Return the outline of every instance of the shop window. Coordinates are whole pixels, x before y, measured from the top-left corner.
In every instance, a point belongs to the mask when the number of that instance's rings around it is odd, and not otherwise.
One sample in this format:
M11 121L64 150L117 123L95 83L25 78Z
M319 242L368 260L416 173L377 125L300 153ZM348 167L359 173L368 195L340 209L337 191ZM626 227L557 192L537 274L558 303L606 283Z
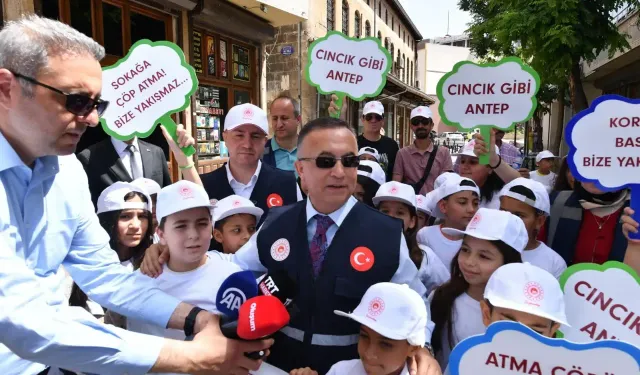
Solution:
M33 3L38 13L47 18L58 20L60 20L60 14L59 5L58 1L44 1L40 0ZM2 2L0 0L0 10L2 6Z
M250 58L250 54L249 49L233 44L233 59L234 79L248 82L250 79L250 66L249 62Z
M349 5L347 1L348 0L343 0L342 7L342 33L348 36L349 34Z
M103 3L102 6L102 21L104 29L104 45L106 54L120 57L124 56L123 35L122 8L113 4ZM72 19L72 26L73 24L73 17Z
M161 41L167 39L165 20L158 19L136 12L132 11L130 17L131 45L142 39L148 39L152 41Z
M93 35L93 17L91 3L85 0L70 0L71 26L77 30L90 37L94 36ZM58 3L55 1L45 1L45 3Z

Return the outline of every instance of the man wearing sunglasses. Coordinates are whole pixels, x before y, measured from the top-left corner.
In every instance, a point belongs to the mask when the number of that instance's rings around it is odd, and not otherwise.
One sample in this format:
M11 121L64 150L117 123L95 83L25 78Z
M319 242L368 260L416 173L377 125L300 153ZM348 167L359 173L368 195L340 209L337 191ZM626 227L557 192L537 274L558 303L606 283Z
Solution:
M211 200L220 200L234 194L251 200L258 207L264 211L263 220L270 208L294 203L302 199L302 195L298 186L295 176L292 172L280 170L261 161L269 126L266 113L259 107L248 103L232 107L225 118L223 137L229 152L229 160L224 167L209 173L201 175L203 185Z
M358 146L360 149L364 147L370 147L376 149L379 154L379 161L387 176L387 181L391 180L392 176L393 168L395 164L396 155L399 149L398 143L391 138L381 134L381 130L384 125L384 106L378 101L372 101L365 104L363 110L362 121L364 130L362 134L357 137Z
M148 279L121 266L116 251L110 248L108 235L101 226L92 206L86 174L73 152L87 127L95 127L109 102L100 98L102 73L99 61L104 57L104 48L83 34L60 22L32 15L6 24L0 33L0 374L47 374L52 366L88 373L140 373L155 372L192 373L217 370L226 373L244 373L259 366L259 362L251 360L242 354L268 348L271 342L250 343L228 340L220 332L218 318L184 303L158 290ZM61 265L91 299L113 311L165 327L184 330L187 335L197 332L192 342L176 341L133 333L102 324L82 308L65 306L65 281L57 276Z
M451 156L447 147L439 147L433 144L430 134L434 126L431 110L425 106L420 106L413 109L411 113L411 127L416 139L413 144L405 147L398 152L393 172L393 180L405 183L413 186L416 194L426 194L433 190L433 185L436 178L443 173L454 170Z

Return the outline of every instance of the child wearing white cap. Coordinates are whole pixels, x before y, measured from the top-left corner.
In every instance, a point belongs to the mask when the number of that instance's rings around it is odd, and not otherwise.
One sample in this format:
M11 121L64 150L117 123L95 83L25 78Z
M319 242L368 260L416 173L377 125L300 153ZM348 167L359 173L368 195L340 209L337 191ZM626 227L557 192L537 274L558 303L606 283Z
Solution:
M158 222L156 216L156 212L157 194L161 191L161 186L155 181L151 179L142 177L132 181L131 184L143 188L147 192L151 199L152 203L152 227L154 235L153 240L154 244L159 242L159 238L155 232L158 225Z
M550 193L555 183L556 178L556 174L550 170L553 168L556 157L553 153L547 150L544 150L536 155L536 160L537 170L533 173L530 174L530 178L543 184L547 190L547 193Z
M110 238L110 246L116 253L121 264L132 271L139 266L143 258L145 250L151 245L153 232L151 215L152 207L151 199L144 189L131 183L118 181L104 189L97 200L97 215L101 225ZM99 316L105 313L105 322L123 328L127 325L124 317L110 311L103 311L101 307L89 299L83 291L74 283L72 289L69 303L73 306L80 306Z
M394 181L382 184L372 201L382 213L399 219L403 221L404 235L411 258L419 271L418 275L421 281L424 285L428 293L435 288L448 280L450 276L448 270L431 248L427 246L418 244L416 237L417 231L417 215L415 193L412 186Z
M523 261L528 262L549 272L557 278L564 272L567 267L565 260L556 252L542 242L537 240L538 233L544 225L547 217L550 213L550 208L549 197L545 188L541 183L530 179L522 178L517 178L506 185L499 194L501 210L510 212L523 220L529 236L528 242L522 255Z
M215 224L213 234L215 240L221 244L223 253L228 254L232 254L238 251L249 239L255 232L258 223L263 214L263 210L257 207L248 199L236 195L232 195L217 202L213 209L213 219Z
M442 220L438 225L428 226L419 231L417 237L418 242L433 249L447 269L450 269L452 260L459 250L462 243L462 236L454 236L443 233L443 228L454 228L460 230L464 230L478 209L479 195L479 190L477 186L472 180L453 174L448 176L444 183L431 193L432 207L431 216Z
M383 282L371 286L365 293L359 305L350 313L335 310L335 314L349 318L360 324L360 335L358 341L358 349L359 359L338 362L332 366L327 375L409 375L407 364L407 359L415 354L419 348L425 345L425 329L429 320L428 312L420 295L405 285ZM300 369L291 371L291 375L318 375L309 369Z
M386 176L382 168L378 162L367 160L361 160L357 170L357 184L353 196L360 201L372 207L374 207L372 200L381 185L386 182Z
M374 148L370 147L364 147L359 150L358 154L360 161L367 160L376 162L380 162L379 161L380 156L378 151Z
M485 287L489 279L496 269L506 264L522 262L521 254L528 240L528 236L522 220L508 212L481 208L473 217L464 231L452 228L444 228L442 232L452 235L464 236L462 245L452 262L450 280L435 290L430 298L435 326L432 342L440 367L445 368L448 363L451 350L461 341L471 336L483 333L485 329L482 319L480 303L483 299Z
M490 165L483 165L479 164L479 159L474 150L476 146L476 140L473 139L465 144L459 154L457 154L459 162L459 167L458 171L460 176L472 179L478 186L480 190L480 207L498 209L499 205L499 200L496 195L504 185L504 181L501 179ZM499 149L495 145L495 153L499 155Z
M218 257L211 257L207 255L212 234L211 204L204 188L190 181L182 180L163 188L158 195L157 206L157 215L159 222L158 232L161 243L169 248L170 259L163 266L163 272L154 280L158 288L170 295L209 311L217 312L215 300L217 290L225 279L233 273L241 271L239 267ZM181 340L185 339L184 331L167 329L136 320L128 319L127 330Z
M419 231L426 226L431 216L431 209L429 203L429 201L427 197L423 195L417 194L416 197L417 221L417 230Z

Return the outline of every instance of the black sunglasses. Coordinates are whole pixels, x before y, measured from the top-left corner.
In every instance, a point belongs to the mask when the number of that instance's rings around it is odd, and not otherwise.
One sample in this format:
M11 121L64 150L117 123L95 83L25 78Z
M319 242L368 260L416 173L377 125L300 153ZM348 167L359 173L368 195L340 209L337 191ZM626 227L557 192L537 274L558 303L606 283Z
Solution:
M315 161L316 166L321 169L331 169L336 165L338 160L340 160L344 168L355 168L359 166L360 161L358 155L349 155L338 158L327 156L319 156L315 158L301 158L298 160L305 161Z
M48 85L40 82L33 78L17 73L11 73L15 76L31 83L48 89L66 97L65 108L71 113L78 116L88 116L95 108L97 111L99 117L104 113L110 102L100 99L94 99L84 94L70 94Z
M423 125L427 126L431 124L431 120L427 118L419 116L412 119L411 120L411 125L416 126Z
M370 113L364 116L366 121L371 121L374 119L376 119L376 121L380 121L384 118L383 117L377 114L374 114Z

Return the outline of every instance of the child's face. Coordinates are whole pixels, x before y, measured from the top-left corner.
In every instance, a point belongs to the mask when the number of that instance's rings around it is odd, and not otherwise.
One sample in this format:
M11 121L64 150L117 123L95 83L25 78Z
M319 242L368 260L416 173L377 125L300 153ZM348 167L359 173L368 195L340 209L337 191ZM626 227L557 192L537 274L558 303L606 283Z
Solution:
M549 158L547 159L543 159L539 162L538 163L538 169L539 169L544 172L549 172L553 166L553 159Z
M560 327L560 323L555 323L549 319L538 316L532 314L510 309L495 307L491 308L486 301L481 301L481 306L484 326L488 326L493 323L499 321L515 321L523 324L540 334L547 337L552 338Z
M427 221L429 218L430 217L423 212L419 211L417 212L417 216L418 230L426 226Z
M161 243L168 246L170 253L171 260L176 261L182 264L191 264L201 262L203 257L209 249L212 230L212 226L209 208L199 207L178 212L168 216L165 221L163 229L158 229L158 233Z
M370 161L377 162L377 160L374 156L367 154L362 154L364 155L360 155L359 158L361 160L366 160Z
M475 238L467 235L464 238L458 257L458 263L461 271L466 281L471 285L478 286L485 285L495 270L504 264L504 257L497 247L492 243L488 241Z
M463 177L469 178L475 182L479 186L483 186L489 176L492 172L490 168L487 166L479 164L479 158L466 155L462 155L460 158L459 174Z
M478 209L479 203L479 199L477 195L470 191L461 191L450 196L446 199L441 200L438 204L440 209L447 219L448 226L460 230L464 230Z
M222 244L224 253L236 253L243 245L247 243L250 238L256 231L256 217L249 214L236 214L226 218L221 230L215 229L214 232L214 237L216 241Z
M132 248L138 246L147 232L149 223L148 219L149 215L147 211L142 209L124 209L120 214L118 221L118 241L121 246ZM135 196L126 202L142 202L142 200L139 196Z
M506 196L502 196L500 199L500 210L509 212L516 216L520 217L524 223L528 233L530 241L536 241L537 234L545 222L546 217L543 215L538 215L535 208L525 203L513 198Z
M365 326L361 325L358 343L358 350L359 356L364 366L367 375L386 375L399 373L405 365L407 358L413 355L418 348L410 345L406 340L392 340L385 337Z
M364 199L365 190L364 189L361 184L357 183L356 186L355 190L353 194L353 195L358 201L362 202Z
M416 226L416 217L412 217L410 209L407 204L401 202L393 201L384 201L379 204L379 211L385 214L399 219L403 221L404 225L403 224L404 232Z

